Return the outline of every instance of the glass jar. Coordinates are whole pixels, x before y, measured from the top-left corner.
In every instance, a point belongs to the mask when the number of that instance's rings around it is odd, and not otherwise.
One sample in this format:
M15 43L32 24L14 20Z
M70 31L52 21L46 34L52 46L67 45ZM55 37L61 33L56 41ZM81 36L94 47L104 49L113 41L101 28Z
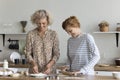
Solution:
M120 23L117 23L117 26L116 31L120 31Z
M8 61L5 59L3 64L3 68L4 70L8 69Z

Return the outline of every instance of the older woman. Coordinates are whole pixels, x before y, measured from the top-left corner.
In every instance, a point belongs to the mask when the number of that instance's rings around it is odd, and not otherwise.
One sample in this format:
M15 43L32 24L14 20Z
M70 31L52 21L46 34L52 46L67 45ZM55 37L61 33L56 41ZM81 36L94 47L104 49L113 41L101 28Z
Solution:
M30 64L30 67L29 72L32 73L37 73L41 72L47 74L51 73L53 71L53 67L56 62L58 59L60 55L59 48L59 43L58 36L56 32L50 29L48 29L48 27L51 23L51 20L49 15L47 11L45 10L39 10L35 12L31 17L31 19L32 23L36 25L37 27L35 29L28 32L26 40L26 46L25 53L28 60Z

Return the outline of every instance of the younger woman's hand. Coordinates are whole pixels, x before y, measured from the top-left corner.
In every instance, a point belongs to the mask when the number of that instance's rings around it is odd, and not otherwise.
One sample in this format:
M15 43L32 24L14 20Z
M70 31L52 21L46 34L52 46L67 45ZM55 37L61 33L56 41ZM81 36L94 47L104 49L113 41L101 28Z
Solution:
M80 71L75 71L70 73L74 75L75 76L79 76L84 74L80 73Z
M65 71L61 71L59 72L65 75L73 76L75 74L73 72Z
M62 66L58 68L62 70L60 71L66 71L70 68L67 66Z

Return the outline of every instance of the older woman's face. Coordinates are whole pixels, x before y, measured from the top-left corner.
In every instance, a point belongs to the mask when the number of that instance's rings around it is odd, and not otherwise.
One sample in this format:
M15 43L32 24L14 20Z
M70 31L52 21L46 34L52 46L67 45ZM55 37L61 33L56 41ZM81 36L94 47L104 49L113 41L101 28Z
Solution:
M43 18L41 19L36 23L40 31L46 31L48 27L48 23L47 18Z

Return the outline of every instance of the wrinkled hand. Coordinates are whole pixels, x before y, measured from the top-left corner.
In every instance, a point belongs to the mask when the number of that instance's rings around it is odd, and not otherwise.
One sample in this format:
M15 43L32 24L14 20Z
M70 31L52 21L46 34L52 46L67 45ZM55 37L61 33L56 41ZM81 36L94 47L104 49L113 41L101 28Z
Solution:
M39 73L38 70L38 66L36 65L32 67L33 73Z
M44 72L42 73L49 74L51 73L51 69L54 63L55 63L52 59L46 66L46 68Z
M46 70L42 73L49 74L50 74L51 70L51 68L46 68Z

